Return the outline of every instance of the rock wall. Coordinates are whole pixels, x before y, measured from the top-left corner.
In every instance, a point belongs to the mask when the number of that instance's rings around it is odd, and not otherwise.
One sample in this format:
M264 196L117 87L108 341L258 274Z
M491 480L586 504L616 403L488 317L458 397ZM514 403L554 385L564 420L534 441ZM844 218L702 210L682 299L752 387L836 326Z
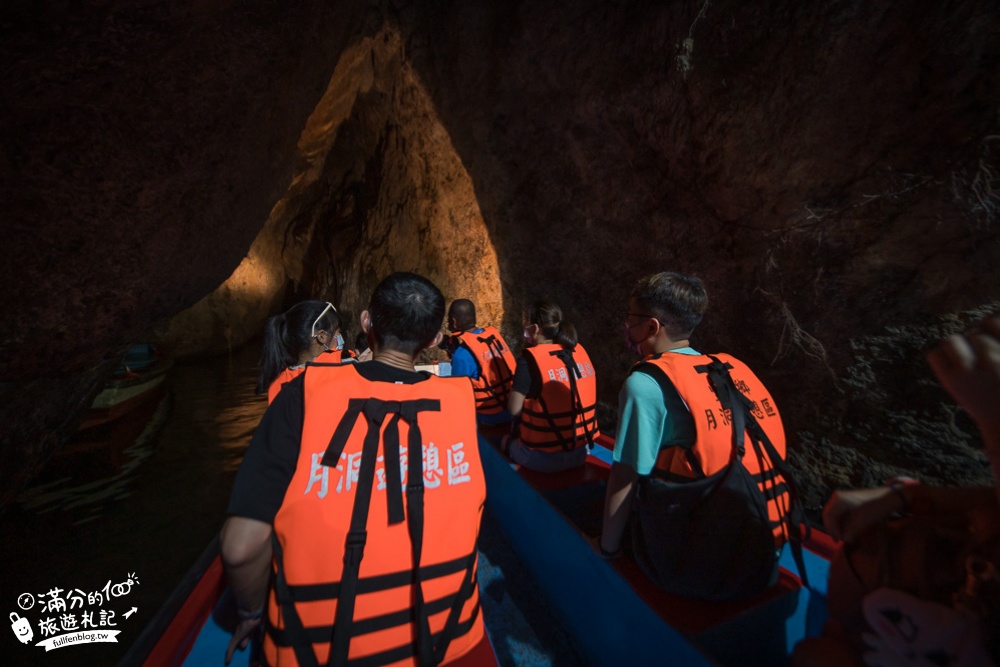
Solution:
M436 282L448 299L471 298L477 305L481 322L503 321L497 258L480 213L470 179L420 81L408 63L399 31L391 25L350 45L340 57L326 91L306 123L298 143L299 164L295 176L236 272L216 291L171 320L158 341L177 354L217 352L259 334L264 319L303 298L324 298L336 304L345 318L345 336L350 342L359 330L357 320L378 280L394 270L416 271Z
M146 336L153 324L180 312L213 290L236 268L290 179L296 162L295 145L304 123L325 89L333 64L353 34L363 32L367 9L359 2L291 4L268 0L247 5L224 0L165 2L129 0L80 3L12 1L0 7L0 87L5 91L0 120L0 174L4 219L0 232L3 319L0 334L0 501L3 506L68 435L127 345Z
M14 489L45 458L121 346L155 330L181 354L224 349L258 332L265 316L302 297L324 296L355 317L375 282L390 269L420 270L452 297L469 296L509 335L518 333L521 307L539 296L557 299L576 323L597 367L606 425L630 359L622 346L620 313L632 283L643 274L668 269L701 275L711 292L712 310L694 338L699 349L730 351L756 368L782 407L793 451L814 507L834 486L870 484L893 472L912 471L934 481L987 482L990 477L972 427L930 378L921 352L934 340L997 308L1000 206L1000 13L997 2L829 3L708 1L660 3L391 2L342 5L122 2L66 8L57 3L16 3L2 12L4 88L12 102L3 113L4 249L5 316L0 361L4 403L0 486ZM44 417L23 397L56 396Z
M745 3L717 0L679 3L450 3L433 12L410 4L399 9L415 66L423 75L474 182L481 209L498 252L508 314L543 292L567 306L597 364L602 395L611 404L630 361L621 344L621 311L632 283L641 275L666 269L697 274L705 280L713 302L693 342L704 351L726 350L748 361L772 388L782 409L810 504L817 506L832 487L876 483L893 472L911 471L930 481L977 483L991 480L975 432L932 381L921 352L936 339L997 308L1000 204L1000 21L997 3Z

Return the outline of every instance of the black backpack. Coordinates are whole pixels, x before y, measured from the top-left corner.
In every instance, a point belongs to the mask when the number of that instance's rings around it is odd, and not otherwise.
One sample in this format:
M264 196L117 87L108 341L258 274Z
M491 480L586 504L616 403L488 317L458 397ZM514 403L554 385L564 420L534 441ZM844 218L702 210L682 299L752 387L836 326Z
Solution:
M801 549L804 514L792 473L751 412L752 404L736 387L724 363L709 354L708 377L723 407L732 411L734 460L728 466L709 476L683 483L670 482L652 477L642 477L633 507L631 532L636 563L657 586L670 593L710 600L738 600L756 596L777 581L779 548L776 544L767 506L768 500L787 489L789 509L781 519L804 585L808 586ZM781 481L762 490L744 463L746 433L757 457L766 456ZM651 364L641 368L660 382L669 381L659 368Z

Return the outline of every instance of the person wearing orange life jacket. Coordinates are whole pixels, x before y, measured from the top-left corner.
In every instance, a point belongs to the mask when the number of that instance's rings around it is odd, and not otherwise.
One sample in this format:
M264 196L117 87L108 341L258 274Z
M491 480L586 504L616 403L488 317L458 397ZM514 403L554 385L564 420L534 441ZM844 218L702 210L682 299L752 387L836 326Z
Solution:
M265 327L264 342L256 394L267 392L270 404L283 386L302 372L306 363L324 355L322 361L332 363L350 360L354 355L345 348L340 329L340 317L335 307L326 301L308 300L297 304L284 313L269 318Z
M670 592L712 599L729 599L753 595L772 583L777 574L775 552L799 525L791 520L794 497L793 481L783 462L786 437L772 396L745 364L728 355L704 355L691 348L688 339L706 311L708 298L700 279L667 272L645 277L634 287L625 316L625 342L643 357L628 376L619 396L619 421L611 471L606 492L600 551L607 559L619 554L624 530L631 516L633 552L637 563L656 584ZM757 507L754 557L745 550L731 551L736 559L759 558L759 563L745 563L746 580L734 581L734 568L721 567L676 581L670 580L679 558L691 553L692 544L666 544L659 532L667 533L667 520L679 524L690 519L669 513L682 505L679 494L725 469L739 456L744 465L729 477L746 473L761 492L749 491L746 495ZM740 533L726 524L730 517L712 516L721 523L719 533ZM770 442L757 451L757 440ZM743 426L737 433L736 420Z
M517 362L508 409L517 419L511 434L503 440L504 452L515 462L540 472L557 472L583 465L587 455L587 446L593 443L598 427L595 413L596 401L596 377L592 363L585 349L578 343L575 327L563 318L563 313L557 304L546 301L534 302L524 316L524 334L526 346Z
M450 304L447 321L451 334L444 345L451 357L451 376L468 376L472 382L476 398L477 418L481 423L490 425L507 424L512 420L507 406L515 363L514 355L498 330L491 326L479 327L476 323L476 310L474 302L467 299L456 299Z
M484 637L476 577L476 546L486 489L478 450L473 392L468 381L415 372L413 362L417 353L440 342L444 297L430 281L411 273L395 273L380 282L360 320L373 351L373 361L355 364L308 363L304 372L284 387L265 413L237 474L221 539L222 556L241 620L227 651L227 660L264 626L262 657L268 665L342 665L357 661L373 665L431 665L451 662L471 650Z

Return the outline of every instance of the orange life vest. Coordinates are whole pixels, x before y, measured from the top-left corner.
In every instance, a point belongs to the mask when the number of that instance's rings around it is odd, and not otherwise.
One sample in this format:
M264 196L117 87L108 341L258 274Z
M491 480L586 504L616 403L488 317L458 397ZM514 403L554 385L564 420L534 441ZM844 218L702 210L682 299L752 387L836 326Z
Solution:
M287 368L280 373L271 384L268 389L268 404L272 403L284 384L290 381L302 373L305 369L305 364ZM348 350L329 350L323 352L312 361L315 363L339 363L348 358L355 358L354 353Z
M708 355L688 355L668 352L649 357L635 366L633 371L647 364L660 370L687 406L695 422L697 441L689 448L677 446L664 448L659 452L651 476L670 482L683 482L712 475L732 462L736 453L733 444L733 427L730 409L725 411L705 372L711 360ZM773 399L763 384L745 364L728 354L711 355L725 364L736 388L751 402L750 411L782 459L786 456L786 442L782 422ZM769 518L777 542L782 544L787 537L785 525L780 518L787 516L790 501L787 485L766 454L759 456L748 446L742 460L767 499ZM665 392L670 390L655 373L649 373L658 381Z
M476 399L476 411L481 414L497 414L506 410L516 361L509 347L497 329L491 326L486 326L481 333L465 332L458 332L452 335L453 345L465 347L475 360L480 377L471 379Z
M484 632L479 610L476 545L485 495L485 483L479 455L473 395L464 379L432 377L412 385L365 381L354 364L310 366L305 373L303 434L297 467L274 522L274 580L269 593L264 653L269 665L419 665L447 662L468 652L481 640Z
M526 397L519 418L519 438L523 444L536 449L549 450L572 450L592 442L598 428L595 411L596 403L596 377L589 355L579 343L571 352L557 344L541 344L525 348L522 353L528 360L533 377L541 381L541 391L536 395Z

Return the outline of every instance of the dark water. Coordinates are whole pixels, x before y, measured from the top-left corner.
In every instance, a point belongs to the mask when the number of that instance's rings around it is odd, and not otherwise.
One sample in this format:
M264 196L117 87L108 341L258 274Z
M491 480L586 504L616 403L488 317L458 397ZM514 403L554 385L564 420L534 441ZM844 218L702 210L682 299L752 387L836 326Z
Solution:
M116 666L221 527L232 483L244 452L266 406L266 398L253 395L259 346L251 344L228 357L174 365L160 394L113 425L93 430L74 440L62 455L53 459L36 483L20 497L18 505L0 517L1 611L27 619L34 635L29 645L22 645L9 630L0 655L0 665L61 666ZM482 531L480 572L483 610L501 665L564 665L581 664L568 635L553 619L553 614L498 530L486 516ZM64 645L50 652L33 645L46 638L39 625L50 618L57 630L48 636L118 630L118 643ZM65 609L42 610L52 592L65 603ZM89 612L96 627L81 628L83 612ZM18 604L26 592L35 600L26 610ZM114 625L100 626L101 610ZM113 594L98 604L93 594Z
M84 612L91 612L95 627L84 630L119 630L118 644L67 645L46 653L43 648L23 645L7 629L0 665L115 665L222 525L232 481L249 439L266 406L266 400L253 394L258 347L251 344L227 357L175 365L159 395L111 427L104 427L72 443L67 454L54 459L34 486L22 495L18 505L0 517L0 552L3 574L0 586L0 612L17 614L31 623L34 644L43 639L39 623L51 617L58 628L56 636L80 629ZM42 611L50 591L57 590L66 607ZM17 603L24 592L37 600L26 611ZM92 594L103 590L113 595L98 606ZM99 627L101 610L115 626ZM126 619L122 616L133 607L137 609Z

